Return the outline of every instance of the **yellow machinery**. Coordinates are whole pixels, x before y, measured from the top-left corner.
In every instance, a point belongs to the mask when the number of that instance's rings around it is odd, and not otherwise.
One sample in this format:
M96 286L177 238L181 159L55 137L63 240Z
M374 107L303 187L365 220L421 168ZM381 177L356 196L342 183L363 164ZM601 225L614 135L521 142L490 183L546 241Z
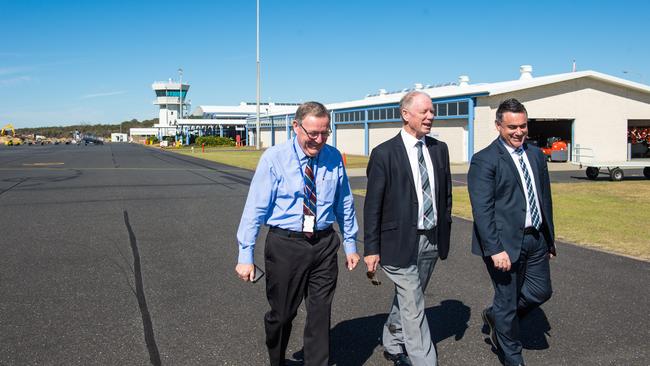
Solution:
M16 137L15 129L14 128L12 124L6 124L0 131L0 138L2 138L2 142L6 145L19 145L21 144L21 140L17 138ZM9 137L9 130L11 133L11 137Z
M6 124L2 129L0 132L0 136L4 136L7 135L9 129L10 131L11 129L12 137L15 137L15 130L12 124Z

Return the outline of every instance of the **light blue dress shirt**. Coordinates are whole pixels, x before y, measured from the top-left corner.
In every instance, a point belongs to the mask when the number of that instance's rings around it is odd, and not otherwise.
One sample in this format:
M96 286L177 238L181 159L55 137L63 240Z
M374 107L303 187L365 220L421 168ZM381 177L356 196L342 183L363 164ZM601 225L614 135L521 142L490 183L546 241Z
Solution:
M308 159L295 138L270 148L262 155L251 183L245 207L242 215L237 234L239 249L238 263L247 264L253 263L253 255L255 243L261 225L275 226L292 231L301 232L303 220L304 181L303 174ZM356 237L358 229L354 206L353 197L340 152L332 146L326 144L318 154L314 169L317 200L316 217L316 230L323 230L337 221L342 232L345 255L356 253Z

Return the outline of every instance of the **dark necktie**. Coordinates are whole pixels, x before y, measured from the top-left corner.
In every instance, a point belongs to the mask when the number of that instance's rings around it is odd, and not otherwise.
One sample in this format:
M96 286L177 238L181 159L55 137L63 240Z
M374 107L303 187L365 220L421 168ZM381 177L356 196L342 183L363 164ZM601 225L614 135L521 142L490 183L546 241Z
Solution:
M316 224L316 191L314 175L313 170L313 158L308 158L307 164L305 168L304 177L304 189L303 212L304 215L310 215L314 217L314 231ZM314 234L305 232L305 236L310 237Z
M416 145L418 150L418 161L422 191L423 199L423 224L425 231L434 228L433 215L433 203L429 178L423 154L422 147L423 144L422 141L418 141Z
M519 163L523 173L526 187L528 195L528 202L530 209L532 223L535 229L539 230L541 225L539 212L537 206L535 193L529 171L523 157L524 150L520 147L514 150L519 157Z

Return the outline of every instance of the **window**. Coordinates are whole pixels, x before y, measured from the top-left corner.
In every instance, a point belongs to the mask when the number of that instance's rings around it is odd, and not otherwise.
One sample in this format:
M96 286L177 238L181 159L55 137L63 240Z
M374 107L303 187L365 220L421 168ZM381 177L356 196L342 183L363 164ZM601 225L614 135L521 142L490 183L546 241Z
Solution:
M447 104L445 103L439 103L441 104L436 104L437 116L447 116Z
M450 102L452 103L448 103L448 109L447 111L449 116L453 116L458 115L458 103L456 102Z
M459 110L458 114L461 115L467 115L468 113L468 102L466 101L462 102L459 102Z

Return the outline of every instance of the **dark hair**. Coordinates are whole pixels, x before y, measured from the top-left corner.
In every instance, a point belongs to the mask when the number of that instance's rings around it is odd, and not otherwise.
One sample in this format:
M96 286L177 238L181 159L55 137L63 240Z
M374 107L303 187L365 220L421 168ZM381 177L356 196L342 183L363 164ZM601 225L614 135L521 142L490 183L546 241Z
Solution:
M300 105L297 110L295 114L295 120L301 125L304 118L309 115L317 117L326 117L330 118L329 112L326 107L322 104L314 101L309 101L311 102L306 102Z
M527 116L527 111L523 104L518 101L518 100L514 98L510 98L503 101L499 106L496 113L496 122L501 123L503 118L503 114L507 112L516 113L525 113Z

